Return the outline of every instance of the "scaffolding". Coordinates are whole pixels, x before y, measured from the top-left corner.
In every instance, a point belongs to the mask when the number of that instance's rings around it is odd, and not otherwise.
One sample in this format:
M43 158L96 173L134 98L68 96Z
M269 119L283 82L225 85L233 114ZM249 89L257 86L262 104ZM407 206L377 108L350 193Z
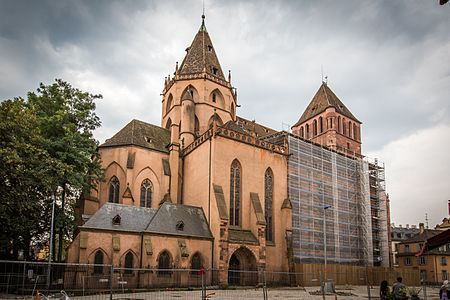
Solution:
M285 133L289 147L288 174L288 191L292 206L292 227L294 256L296 263L324 263L324 218L327 238L327 259L328 263L356 265L384 265L388 260L387 242L386 199L384 192L384 167L372 164L368 160L341 154L300 138L291 134ZM323 208L328 205L332 205L328 210ZM371 184L377 185L375 189Z

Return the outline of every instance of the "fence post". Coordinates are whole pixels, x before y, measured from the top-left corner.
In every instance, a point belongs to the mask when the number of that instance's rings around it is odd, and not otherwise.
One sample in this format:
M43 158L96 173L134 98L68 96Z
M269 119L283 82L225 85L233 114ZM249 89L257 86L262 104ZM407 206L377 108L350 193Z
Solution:
M424 279L421 279L423 290L424 300L428 300L427 299L426 284Z
M367 267L365 271L366 273L366 283L367 287L368 299L370 300L371 298L370 286L368 272Z
M264 269L263 274L263 292L264 300L268 300L267 290L266 283L266 272Z
M206 299L206 295L205 280L205 270L203 269L200 270L201 275L202 285L202 300L205 300Z
M111 264L110 273L110 300L114 299L113 298L113 289L114 273L114 269L113 264Z
M23 271L22 286L22 296L24 296L24 287L26 272L26 268L27 264L25 262L23 265Z

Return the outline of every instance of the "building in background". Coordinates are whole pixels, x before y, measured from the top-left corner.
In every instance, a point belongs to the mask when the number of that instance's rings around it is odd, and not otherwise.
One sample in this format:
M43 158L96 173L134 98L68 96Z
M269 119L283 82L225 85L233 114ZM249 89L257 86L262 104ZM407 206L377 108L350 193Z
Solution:
M324 219L327 241L326 246L329 263L366 266L389 266L389 213L385 190L384 165L376 160L366 159L361 152L361 124L324 82L299 120L292 128L292 133L280 132L236 115L238 104L237 94L231 83L231 74L225 77L203 19L202 23L182 63L176 64L174 76L165 77L162 97L161 126L133 120L98 148L107 179L81 198L77 210L81 220L77 235L68 249L68 261L75 263L102 263L131 268L141 267L162 269L179 268L212 268L223 271L214 279L220 283L237 284L253 284L262 279L241 277L241 273L228 271L293 271L296 266L324 262ZM138 278L129 278L129 282L150 280L146 274Z
M408 268L412 270L418 270L420 273L421 279L428 283L441 283L448 278L450 271L449 261L450 257L450 245L448 244L432 250L426 251L418 257L416 254L420 253L424 245L426 240L442 232L439 230L426 229L423 223L419 223L419 233L410 238L398 243L398 251L397 255L398 261L398 266L401 268Z
M419 233L419 229L416 225L412 225L406 224L406 226L402 228L402 225L395 226L394 223L391 223L391 229L390 231L392 247L393 261L393 265L394 267L398 267L398 260L397 256L398 252L399 243L405 241Z

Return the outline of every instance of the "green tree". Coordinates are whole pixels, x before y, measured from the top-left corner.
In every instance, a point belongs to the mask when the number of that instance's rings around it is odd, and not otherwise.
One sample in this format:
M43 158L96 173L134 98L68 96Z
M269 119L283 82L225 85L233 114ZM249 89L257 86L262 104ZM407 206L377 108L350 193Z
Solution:
M58 177L58 162L52 159L43 147L43 139L40 135L39 121L33 110L28 107L23 99L18 98L2 102L0 106L0 166L0 222L2 230L0 236L0 256L11 259L17 259L19 250L24 250L24 257L28 258L30 245L32 238L39 240L49 231L49 199L51 188L51 177Z
M57 178L53 181L55 195L58 200L58 207L55 220L55 226L58 230L58 251L52 251L58 254L57 260L62 261L63 247L64 243L71 238L75 225L75 210L76 200L82 192L94 188L97 181L103 179L103 171L100 165L100 158L97 149L98 143L93 137L93 130L100 126L100 120L95 111L95 100L102 98L102 95L94 95L80 90L57 78L55 83L47 86L41 83L36 93L28 93L28 105L35 111L40 123L41 135L44 141L44 149L51 157L59 162L62 167Z
M98 143L93 137L93 130L101 124L95 112L95 101L102 96L83 92L58 78L52 85L41 84L37 91L29 93L26 101L19 98L2 102L0 110L0 132L1 138L0 163L3 167L0 171L0 226L4 229L0 236L0 251L15 259L19 249L23 249L26 257L29 251L30 242L47 240L50 229L52 195L57 199L55 226L58 230L58 260L62 260L63 245L71 239L75 224L75 209L76 201L82 192L95 187L97 181L103 180L103 171L100 165L99 155L96 150Z

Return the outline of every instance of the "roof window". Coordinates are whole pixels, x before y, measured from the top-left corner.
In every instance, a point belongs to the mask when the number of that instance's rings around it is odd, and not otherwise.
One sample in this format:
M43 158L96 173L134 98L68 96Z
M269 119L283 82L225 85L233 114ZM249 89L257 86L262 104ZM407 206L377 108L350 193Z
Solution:
M213 68L213 74L216 75L217 75L218 69L214 67Z
M121 217L119 215L115 215L117 216L113 217L112 222L113 225L120 225L121 221Z
M212 52L212 48L213 49L211 45L208 45L207 47L209 52Z
M176 230L179 231L184 231L184 222L182 221L178 221L176 225Z

